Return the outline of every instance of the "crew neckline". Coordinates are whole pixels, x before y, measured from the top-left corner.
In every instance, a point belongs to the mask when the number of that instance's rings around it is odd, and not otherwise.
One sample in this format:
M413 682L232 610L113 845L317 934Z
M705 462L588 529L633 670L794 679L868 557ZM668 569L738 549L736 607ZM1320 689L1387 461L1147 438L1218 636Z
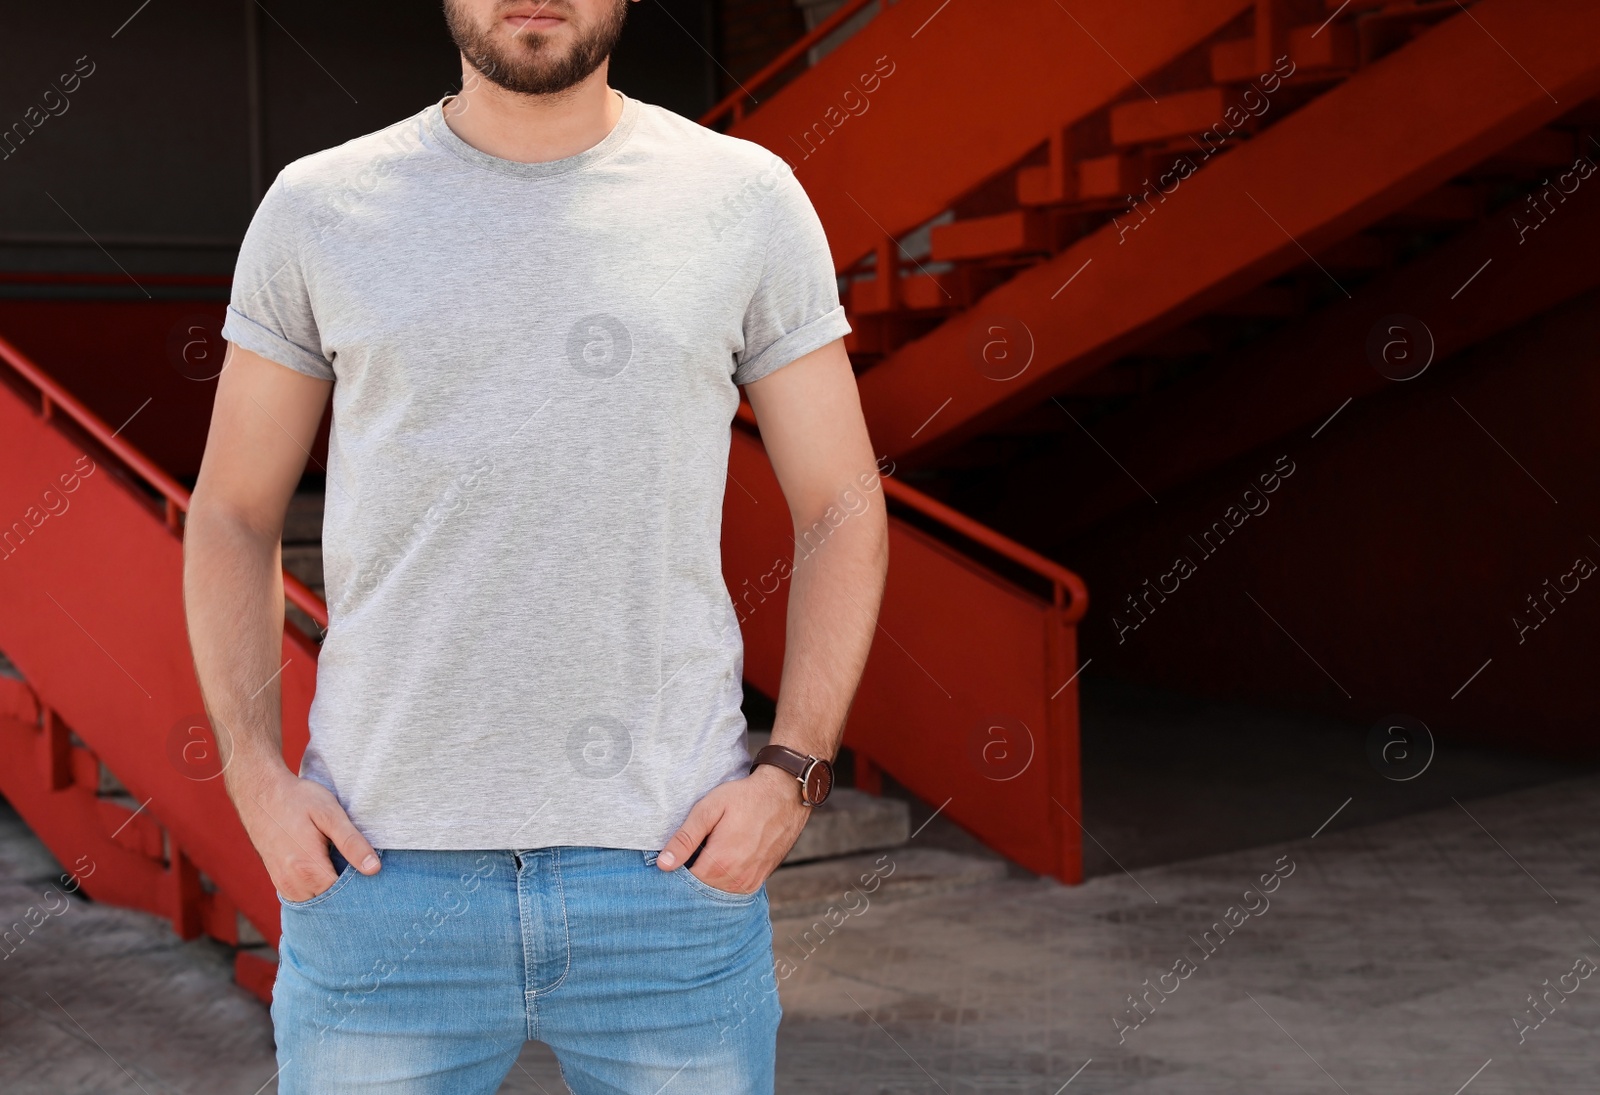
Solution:
M561 159L532 163L509 160L485 152L467 143L450 128L444 114L444 108L455 96L447 96L427 109L424 119L426 129L444 150L468 164L509 176L526 179L548 178L585 170L614 154L627 140L637 120L640 103L615 89L609 89L622 100L622 113L615 125L599 142L582 151Z

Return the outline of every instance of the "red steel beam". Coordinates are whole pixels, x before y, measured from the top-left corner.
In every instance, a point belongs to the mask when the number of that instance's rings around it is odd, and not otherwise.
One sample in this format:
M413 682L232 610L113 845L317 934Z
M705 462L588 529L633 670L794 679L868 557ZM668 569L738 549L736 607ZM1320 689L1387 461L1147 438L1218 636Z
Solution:
M1526 136L1600 90L1600 6L1584 0L1484 0L1350 78L1262 135L1207 163L1157 205L1136 233L1113 224L996 289L972 309L895 352L861 378L862 399L876 446L898 459L919 456L979 432L1050 396L1148 340L1305 261L1307 254L1339 241L1423 196L1484 157ZM989 379L973 364L972 341L998 322L1026 324L1035 351L1029 369L1008 382Z

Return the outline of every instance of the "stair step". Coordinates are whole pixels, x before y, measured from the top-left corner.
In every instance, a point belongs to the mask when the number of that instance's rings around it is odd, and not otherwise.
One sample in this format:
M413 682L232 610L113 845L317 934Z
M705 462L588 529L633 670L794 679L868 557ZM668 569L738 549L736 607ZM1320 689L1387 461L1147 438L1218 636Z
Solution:
M129 803L129 809L136 809L139 803L116 777L106 765L99 763L98 768L99 774L97 788L97 795L103 799L121 802L125 801Z
M916 274L901 277L897 286L899 300L898 307L885 309L876 279L860 280L850 283L849 310L856 315L886 314L891 311L948 309L955 306L955 299L937 275Z
M851 788L838 788L831 793L827 802L816 808L796 844L783 861L787 864L845 856L869 850L895 847L904 844L910 836L909 806L904 801L876 796Z
M1156 143L1199 134L1224 122L1224 113L1228 106L1227 94L1222 87L1206 88L1169 94L1157 101L1136 100L1113 106L1109 112L1112 145L1120 148Z
M1142 181L1146 175L1146 162L1144 156L1125 154L1114 154L1085 159L1076 164L1077 184L1076 198L1083 201L1102 199L1125 205L1132 193L1143 185Z
M103 794L98 797L96 806L103 831L118 844L149 859L162 860L166 854L164 834L159 824L135 797L125 792L111 794ZM106 772L102 764L101 771Z
M1296 27L1289 30L1287 55L1295 67L1293 79L1300 79L1308 75L1326 76L1354 69L1359 62L1359 36L1353 24L1335 23L1319 29L1316 25ZM1249 37L1217 43L1210 50L1211 77L1219 84L1247 84L1262 74L1257 63L1255 38Z
M780 936L774 943L780 958L788 951L791 961L798 961L849 918L868 913L872 904L929 896L992 883L1007 877L1007 865L998 858L983 858L932 848L901 848L779 868L766 882L771 914L775 920L788 917L828 917L793 941ZM802 952L792 953L792 945L801 945Z
M1042 213L1032 209L1023 209L986 217L973 218L933 227L930 238L930 256L935 261L972 260L1048 251L1048 223Z
M1019 168L1017 178L1017 200L1020 205L1031 207L1059 204L1072 198L1071 187L1056 184L1050 164L1026 166ZM1071 170L1070 165L1065 172L1070 178Z

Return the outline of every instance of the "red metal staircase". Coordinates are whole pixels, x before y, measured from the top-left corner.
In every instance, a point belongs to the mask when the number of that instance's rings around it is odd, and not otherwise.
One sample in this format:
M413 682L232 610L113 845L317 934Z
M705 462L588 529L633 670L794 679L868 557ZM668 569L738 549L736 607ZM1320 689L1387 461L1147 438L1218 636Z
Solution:
M181 595L181 524L188 493L8 342L0 340L0 459L5 553L0 562L0 646L21 676L0 679L0 790L91 897L167 916L185 939L205 933L230 944L277 941L277 901L225 795L189 656ZM306 717L314 685L315 645L292 628L285 634L282 680L286 755L296 763L306 743ZM270 984L270 966L249 948L239 951L240 980L259 991ZM317 604L299 582L286 576L287 594L307 608Z
M1441 20L1393 52L1362 66L1361 28L1333 21L1321 31L1328 46L1312 51L1311 24L1289 31L1290 78L1251 79L1249 39L1217 42L1211 52L1211 86L1111 106L1106 113L1112 157L1137 159L1131 207L1034 262L927 334L893 348L862 377L863 398L876 442L899 457L951 443L1059 394L1137 348L1185 327L1320 254L1325 269L1362 260L1327 252L1391 217L1464 224L1484 215L1484 193L1451 180L1492 154L1529 137L1600 89L1600 55L1589 46L1600 33L1600 8L1572 0L1485 0L1466 12L1454 4L1393 6L1399 16ZM1032 335L1033 367L1013 381L997 381L972 365L970 347L989 325L1020 323ZM948 245L935 229L930 257L968 260L977 248ZM1266 86L1275 81L1289 97L1316 92L1296 110L1270 102ZM1029 195L1029 176L1018 171L1019 198ZM965 242L960 220L941 231ZM1329 269L1331 296L1347 295ZM988 220L1025 218L1032 206ZM1242 132L1221 142L1234 121ZM1380 240L1368 248L1384 262Z
M819 209L848 289L853 351L874 443L931 482L941 461L957 474L976 463L1009 473L1048 436L1077 430L1051 400L1092 411L1150 393L1271 326L1342 304L1359 281L1388 274L1449 232L1476 224L1508 194L1573 161L1581 128L1570 112L1600 90L1600 7L1577 0L1256 0L1244 3L1015 2L985 5L900 0L772 100L751 111L743 91L722 108L732 130L789 158ZM1028 529L1023 511L1060 479L1046 460L1011 493L1006 529ZM1207 465L1173 456L1167 479L1191 478ZM1145 441L1158 432L1127 415L1117 425ZM1109 512L1103 501L1070 518L1077 528ZM1104 487L1122 503L1125 482Z

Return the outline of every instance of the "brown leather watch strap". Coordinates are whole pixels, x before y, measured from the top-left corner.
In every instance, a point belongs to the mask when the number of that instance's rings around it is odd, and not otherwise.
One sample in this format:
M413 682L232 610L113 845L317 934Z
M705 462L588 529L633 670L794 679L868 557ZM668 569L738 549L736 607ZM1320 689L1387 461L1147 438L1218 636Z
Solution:
M786 746L769 744L758 751L751 765L751 770L762 764L769 764L777 767L798 779L802 778L811 758Z
M774 766L794 777L800 785L799 790L802 804L809 807L821 805L831 793L834 775L831 763L824 759L803 754L784 745L767 745L758 751L751 765L752 773L758 765L767 764Z

